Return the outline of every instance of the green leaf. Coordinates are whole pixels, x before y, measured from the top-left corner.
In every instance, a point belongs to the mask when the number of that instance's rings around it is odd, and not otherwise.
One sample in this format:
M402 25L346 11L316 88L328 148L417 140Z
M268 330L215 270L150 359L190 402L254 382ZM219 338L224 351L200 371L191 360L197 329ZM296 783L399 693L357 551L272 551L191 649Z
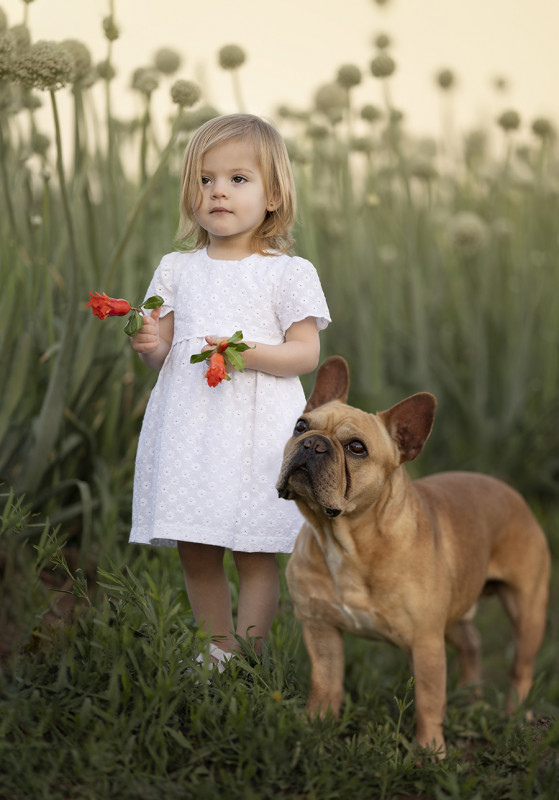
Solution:
M240 353L245 351L249 349L255 349L255 345L251 347L247 344L243 342L239 342L239 343L232 344L228 349L233 349L237 352Z
M165 301L161 296L156 295L149 297L143 304L142 302L142 307L149 310L153 309L158 308L163 305Z
M243 333L239 329L233 336L228 339L228 342L231 343L239 342L243 337Z
M190 360L190 364L200 363L206 360L211 356L213 351L207 351L191 355Z
M141 314L137 310L133 310L129 315L126 324L124 328L124 332L129 336L134 336L140 331L143 326L143 319Z
M242 356L235 348L229 347L224 351L224 355L233 367L237 370L242 372L246 366L245 362Z

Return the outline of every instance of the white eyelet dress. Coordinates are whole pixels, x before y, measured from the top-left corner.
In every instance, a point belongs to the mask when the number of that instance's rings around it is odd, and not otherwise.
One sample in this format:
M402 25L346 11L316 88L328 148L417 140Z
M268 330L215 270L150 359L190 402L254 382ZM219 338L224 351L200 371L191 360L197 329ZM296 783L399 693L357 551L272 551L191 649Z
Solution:
M178 540L205 543L247 552L291 552L303 520L294 502L279 499L275 486L280 470L284 447L306 402L298 377L279 377L252 370L230 372L231 380L209 388L205 379L206 363L190 365L190 355L202 351L205 335L230 336L241 329L245 340L269 344L280 344L292 323L315 316L319 331L330 323L329 312L316 270L310 262L298 257L252 255L240 261L219 261L211 259L205 250L186 253L174 252L163 257L145 297L157 294L165 298L162 315L174 310L174 339L169 353L161 369L146 410L138 446L135 472L131 542L156 545L175 545Z

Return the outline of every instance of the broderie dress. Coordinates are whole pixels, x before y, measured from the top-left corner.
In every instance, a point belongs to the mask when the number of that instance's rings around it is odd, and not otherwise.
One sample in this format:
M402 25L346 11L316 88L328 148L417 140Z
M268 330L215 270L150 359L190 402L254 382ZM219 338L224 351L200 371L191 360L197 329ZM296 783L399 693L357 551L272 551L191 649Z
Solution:
M178 540L217 545L244 552L291 552L303 520L294 502L280 499L275 488L282 461L284 447L306 402L298 377L279 377L253 370L231 371L231 380L210 388L204 378L207 363L190 364L190 355L201 352L206 335L229 336L241 329L245 340L269 344L282 344L286 330L295 322L315 316L319 331L330 323L329 312L316 270L310 262L298 257L252 255L240 261L220 261L209 258L205 249L190 253L175 252L164 256L154 275L146 296L157 294L165 298L162 315L174 310L174 336L172 346L162 367L145 412L136 459L131 542L158 545L175 545Z

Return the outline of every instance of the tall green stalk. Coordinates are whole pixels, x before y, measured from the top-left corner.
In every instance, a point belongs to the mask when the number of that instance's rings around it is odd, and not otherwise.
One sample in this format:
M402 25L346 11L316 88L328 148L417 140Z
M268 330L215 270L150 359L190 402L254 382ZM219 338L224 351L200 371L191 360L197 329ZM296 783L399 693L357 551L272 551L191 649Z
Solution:
M74 226L64 172L62 144L59 116L55 93L52 89L50 93L55 130L59 187L70 252L66 279L67 301L60 345L39 414L27 443L27 450L24 468L17 482L18 491L26 490L32 494L36 491L44 474L48 468L51 453L57 442L66 402L75 336L78 298L77 293L78 253L75 238Z

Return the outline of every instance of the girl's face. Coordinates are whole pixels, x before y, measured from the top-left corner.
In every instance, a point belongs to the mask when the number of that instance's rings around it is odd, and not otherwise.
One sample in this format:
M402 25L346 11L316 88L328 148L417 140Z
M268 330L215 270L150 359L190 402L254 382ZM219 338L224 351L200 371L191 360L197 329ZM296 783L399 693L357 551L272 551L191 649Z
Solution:
M194 213L195 219L208 233L210 239L209 252L225 254L230 258L243 258L251 254L250 242L253 234L265 218L266 212L275 206L268 201L253 144L238 137L211 148L203 157L201 173L202 186Z

